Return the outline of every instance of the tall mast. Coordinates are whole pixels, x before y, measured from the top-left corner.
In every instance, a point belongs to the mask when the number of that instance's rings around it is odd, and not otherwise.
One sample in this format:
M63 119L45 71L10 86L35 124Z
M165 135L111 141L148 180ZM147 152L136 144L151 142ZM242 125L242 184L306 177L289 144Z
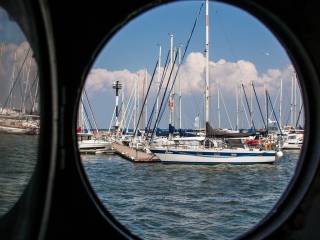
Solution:
M179 129L183 128L182 127L182 102L181 103L182 99L181 83L181 77L179 77ZM179 66L181 63L181 50L180 46L178 50L179 52Z
M238 87L236 84L236 90L235 88L236 92L236 129L234 130L238 130L239 128L239 96L238 91Z
M294 109L293 107L294 111L294 120L293 124L294 128L296 126L297 116L297 81L295 73L294 76L294 107L293 105Z
M134 112L133 117L133 128L134 130L136 126L136 122L137 108L137 77L135 78L134 89L134 106L133 111L134 109L133 114Z
M206 5L205 12L206 10L205 19L205 55L206 59L205 68L205 79L206 83L205 90L205 128L208 123L209 125L209 115L210 117L209 110L209 67L209 0L205 0L205 7Z
M10 89L9 104L9 109L11 110L13 106L12 107L13 95L13 89L12 89L14 85L14 83L16 76L15 77L16 69L17 55L17 51L15 51L14 56L14 60L11 79Z
M79 117L79 122L80 132L82 132L83 134L84 130L84 113L83 98L83 94L81 94L81 98Z
M148 101L146 98L145 105L145 121L144 130L146 127L146 125L148 121ZM147 69L146 67L145 72L145 85L148 86L147 70Z
M280 98L279 113L279 124L281 128L282 126L282 104L283 98L282 93L283 95L282 91L283 87L283 80L281 77L280 86Z
M174 93L171 93L169 99L169 126L172 126L173 124L173 103L174 105L173 101L174 101L173 99ZM170 69L174 68L173 67L173 34L170 34ZM168 81L170 80L169 78Z
M303 100L301 94L300 85L298 85L299 89L298 87L299 91L298 90L299 103L299 107L300 111L299 109L300 113L302 111L302 107L303 101L302 103ZM298 126L300 121L301 124L302 123L301 116L299 117ZM298 78L297 79L298 81Z
M250 107L249 112L250 110L250 116L251 128L253 128L253 81L251 81L250 94Z
M267 108L268 102L267 95L265 94L267 90L266 87L265 83L264 86L264 93L265 105L265 109L266 117L265 115L266 121L267 123L268 121L268 117Z
M221 128L221 118L220 103L220 85L218 81L217 86L217 91L218 93L217 98L218 96L217 101L218 117L218 128Z
M158 67L158 80L157 85L158 83L158 90L160 86L161 76L161 55L162 49L160 44L159 47L159 52ZM157 96L156 103L156 112L155 116L157 116L159 112L159 96Z
M26 112L26 102L27 92L29 85L29 79L31 68L31 60L33 59L29 58L29 68L27 68L27 74L25 84L25 86L22 105L22 113L25 114Z
M38 112L38 105L37 101L38 91L39 78L38 73L36 79L36 84L34 96L32 104L32 113L33 115L35 111Z
M292 75L291 82L291 99L290 108L291 122L291 126L295 125L294 124L293 109L293 99L294 83L294 79Z

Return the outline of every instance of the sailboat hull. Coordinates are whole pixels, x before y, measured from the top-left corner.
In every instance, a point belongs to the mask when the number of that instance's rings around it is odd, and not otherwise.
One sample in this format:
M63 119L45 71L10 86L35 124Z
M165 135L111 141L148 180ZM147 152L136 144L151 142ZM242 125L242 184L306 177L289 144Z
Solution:
M11 127L5 126L0 126L0 132L15 134L28 134L33 135L37 133L37 130L36 129L28 128Z
M243 150L224 149L220 150L204 150L200 151L188 150L164 149L150 149L163 163L169 163L198 164L219 164L223 163L232 164L260 164L273 163L276 159L276 155L275 151Z

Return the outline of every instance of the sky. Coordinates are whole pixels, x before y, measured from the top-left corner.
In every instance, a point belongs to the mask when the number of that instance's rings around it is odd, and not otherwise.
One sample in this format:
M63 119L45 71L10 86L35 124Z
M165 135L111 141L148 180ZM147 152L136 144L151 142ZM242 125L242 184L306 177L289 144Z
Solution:
M286 123L290 118L289 112L290 108L291 84L294 70L291 62L281 44L267 28L254 17L240 9L223 3L210 2L210 44L209 48L210 96L210 122L214 127L218 127L218 111L217 106L219 89L220 112L221 116L220 127L227 128L235 128L236 120L236 94L244 94L239 92L239 84L243 83L248 97L253 96L249 83L253 81L255 85L262 109L264 110L264 91L266 87L269 91L279 119L279 93L281 78L283 82L282 122ZM182 1L164 5L145 12L132 20L116 33L100 52L88 75L85 87L91 103L97 123L99 128L109 128L113 113L115 102L115 93L111 86L114 81L119 80L123 85L124 101L128 101L136 80L141 94L145 73L149 82L159 54L159 44L162 48L161 72L170 46L169 34L174 34L174 48L180 47L184 50L194 22L202 1ZM194 118L199 114L201 125L203 124L204 57L204 8L202 8L199 19L187 51L180 68L177 80L181 84L182 94L182 128L194 128ZM3 46L7 46L1 52L0 66L1 92L1 104L8 90L14 63L14 56L16 52L16 68L22 62L29 45L17 24L10 20L5 11L0 9L0 41ZM249 115L244 97L239 104L239 127L248 128L245 112ZM256 102L253 98L253 116L256 127L262 127L262 122ZM153 84L147 106L149 113L154 103L157 86ZM168 114L167 107L160 123L160 127L168 127ZM299 111L300 102L298 93L296 111ZM129 121L132 110L129 106L127 119ZM33 63L35 69L31 72L35 74L37 64ZM175 107L179 101L175 99ZM176 127L178 120L176 116Z
M34 95L36 95L36 91L37 65L33 56L32 50L21 29L16 22L12 20L4 9L0 8L0 87L0 108L5 107L3 108L13 107L19 109L23 106L25 106L28 112L34 104ZM13 86L12 97L9 97L12 84Z
M280 82L283 81L282 123L290 122L290 103L292 79L295 75L293 66L286 52L274 35L258 20L243 10L223 3L211 2L209 7L210 23L210 57L210 111L211 125L219 128L217 101L219 88L220 114L220 128L235 128L236 122L236 89L243 82L251 105L250 96L252 95L253 114L256 127L262 127L262 121L254 95L249 85L252 80L256 88L261 107L265 115L265 87L269 91L278 119L280 104ZM159 54L159 44L162 48L162 56L161 61L163 66L170 45L169 34L174 34L174 47L185 46L202 1L188 1L172 3L155 8L137 17L116 33L99 54L88 76L86 86L89 97L95 108L95 116L96 114L100 128L108 128L111 120L115 102L115 93L111 86L113 81L119 80L124 86L124 99L128 100L136 78L141 90L146 68L149 82ZM195 115L200 114L201 124L203 124L204 55L205 32L204 27L204 9L203 7L184 60L179 71L178 78L181 82L182 94L182 127L194 127ZM239 109L239 127L244 128L248 126L244 111L249 115L244 97ZM146 107L150 110L153 105L156 92L156 86L151 89L151 96ZM168 127L168 114L166 109L159 127ZM299 90L297 90L296 115L298 115L300 105ZM178 124L178 116L176 116L176 127ZM174 102L178 105L178 99ZM273 116L269 117L274 120Z

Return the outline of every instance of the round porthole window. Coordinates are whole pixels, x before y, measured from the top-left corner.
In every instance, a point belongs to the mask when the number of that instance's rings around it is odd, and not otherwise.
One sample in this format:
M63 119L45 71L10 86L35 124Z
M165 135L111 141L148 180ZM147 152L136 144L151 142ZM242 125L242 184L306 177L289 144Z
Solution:
M243 10L224 3L195 1L171 3L148 11L131 21L115 34L100 52L88 74L78 107L77 138L82 163L92 187L107 209L117 220L134 234L145 239L229 239L243 234L262 220L279 200L294 175L303 143L305 122L304 105L297 73L285 50L274 35L258 20Z
M36 60L35 61L32 50L26 38L18 25L8 14L4 9L0 7L0 107L0 217L8 212L20 197L31 177L38 157L38 137L40 129L39 98L39 79Z

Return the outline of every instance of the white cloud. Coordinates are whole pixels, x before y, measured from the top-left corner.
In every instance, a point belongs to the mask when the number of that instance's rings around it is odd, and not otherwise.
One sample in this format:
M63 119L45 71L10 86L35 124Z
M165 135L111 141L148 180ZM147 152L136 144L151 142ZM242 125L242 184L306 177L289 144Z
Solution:
M127 69L115 71L109 71L106 69L99 68L95 69L92 69L89 74L87 78L86 88L91 91L106 91L106 90L111 88L113 83L114 82L118 80L119 82L123 84L125 91L129 92L134 86L135 81L139 81L138 82L140 89L142 89L142 84L145 77L145 70L140 70L136 72L131 72ZM149 80L150 78L149 73L147 76Z
M1 86L0 91L1 99L0 97L1 104L4 104L9 94L9 90L12 82L17 80L21 82L24 88L29 71L29 84L34 79L37 73L37 65L35 61L32 57L33 53L28 42L24 41L19 45L8 43L0 45L1 54L0 63L0 84ZM19 84L15 84L15 88L13 90L13 99L14 103L18 108L21 103L19 102L21 93L20 92ZM26 57L29 50L28 57ZM28 88L29 91L30 84Z
M258 73L257 69L254 63L244 60L240 60L236 62L229 62L224 59L221 59L216 62L210 61L209 64L210 90L213 95L216 91L218 82L220 85L220 89L226 94L234 93L236 86L243 83L247 88L252 80L256 86L257 93L263 93L266 87L271 92L279 89L280 83L280 79L283 79L283 85L291 83L291 78L293 71L292 64L283 69L269 69L263 73ZM181 80L181 86L183 94L188 95L196 93L203 93L204 85L204 81L205 58L203 54L198 52L192 52L187 57L185 63L181 65L181 66L177 81ZM127 90L132 89L135 79L139 79L141 84L144 77L144 71L143 69L136 72L131 72L127 69L115 71L111 71L99 68L100 69L92 69L89 75L86 87L93 91L104 91L112 86L112 83L117 80L121 82L125 85ZM148 75L148 79L150 79L150 72Z

